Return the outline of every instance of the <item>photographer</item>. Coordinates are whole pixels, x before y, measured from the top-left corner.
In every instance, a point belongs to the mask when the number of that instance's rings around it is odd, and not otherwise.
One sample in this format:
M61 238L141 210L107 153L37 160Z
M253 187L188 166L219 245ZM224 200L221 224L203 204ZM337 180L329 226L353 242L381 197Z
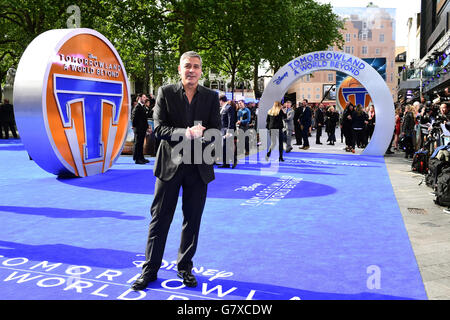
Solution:
M432 114L433 110L430 105L425 106L427 107L422 107L418 121L419 121L420 133L420 141L419 148L422 148L427 137L431 131L432 125Z
M447 124L448 120L448 109L447 104L444 103L439 106L439 110L437 112L435 119L433 119L431 128L430 129L430 135L434 136L436 140L436 147L441 145L441 142L440 135L443 134L445 135L448 131L449 129L450 123ZM436 109L438 109L437 107L436 105Z
M443 122L447 122L448 120L448 108L447 104L443 103L444 104L441 104L439 108L439 112L438 117L443 118L441 119L445 121Z

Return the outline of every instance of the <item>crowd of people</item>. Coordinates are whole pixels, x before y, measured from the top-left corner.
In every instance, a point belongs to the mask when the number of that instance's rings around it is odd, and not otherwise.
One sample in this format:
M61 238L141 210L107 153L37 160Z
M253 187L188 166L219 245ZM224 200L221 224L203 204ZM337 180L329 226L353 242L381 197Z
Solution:
M284 161L283 154L292 151L294 146L298 146L300 150L308 150L310 146L309 139L315 129L315 142L318 146L323 144L322 139L326 135L325 144L334 146L337 141L336 132L337 127L341 127L341 142L345 141L345 151L355 153L355 148L365 148L372 136L375 125L375 111L372 105L366 108L348 103L343 113L339 113L334 105L327 106L322 103L310 103L305 99L297 104L287 100L282 103L278 100L261 121L265 120L267 129L271 132L269 146L266 156L268 162L273 149L278 145L279 155L279 161ZM249 130L257 132L258 110L258 103L252 102L247 103L243 100L230 100L222 94L219 98L220 107L221 127L223 139L223 162L218 164L220 168L235 168L238 162L237 139L235 132L240 129L244 134ZM153 129L145 122L152 119L155 100L152 95L138 94L132 108L132 125L135 135L135 142L133 158L137 164L144 164L148 162L143 156L142 147L145 136L151 135ZM244 139L245 147L244 153L248 156L250 149L250 139ZM227 150L226 145L234 144L234 151ZM257 139L259 145L259 135L256 133Z
M296 104L288 100L282 102L276 101L262 121L266 121L266 128L271 132L269 145L266 156L268 162L274 148L278 146L279 156L279 161L284 161L283 154L292 151L294 146L298 146L300 150L307 150L311 147L309 139L315 130L315 144L335 145L337 140L336 129L339 125L341 143L345 143L345 152L355 153L356 148L364 149L372 137L374 131L376 119L375 112L373 105L365 107L359 104L355 105L349 102L342 113L339 113L334 105L327 106L322 103L310 103L306 99ZM392 154L397 151L405 152L405 158L412 158L414 153L423 146L432 129L436 124L446 122L449 115L447 104L414 102L413 104L395 104L395 128L391 142L385 154ZM258 112L258 104L253 102L247 103L243 100L235 101L227 99L225 95L219 96L223 141L223 162L218 164L220 168L235 168L238 161L236 130L240 129L244 133L250 129L257 130ZM151 95L139 94L133 103L132 120L135 137L135 144L133 158L137 164L144 164L149 161L144 158L142 148L144 138L152 133L152 127L148 125L147 120L151 120L155 98ZM232 152L226 150L227 140L236 146ZM245 138L245 155L249 154L249 141ZM439 140L433 146L439 145Z
M447 104L437 101L433 102L421 102L417 101L411 104L397 104L395 111L395 128L393 138L389 147L386 153L394 153L391 149L393 147L395 151L405 151L405 158L413 158L414 153L424 147L427 141L431 142L430 139L434 140L429 144L430 152L435 148L444 143L442 137L447 131L447 135L450 135L444 125L449 121L450 116Z

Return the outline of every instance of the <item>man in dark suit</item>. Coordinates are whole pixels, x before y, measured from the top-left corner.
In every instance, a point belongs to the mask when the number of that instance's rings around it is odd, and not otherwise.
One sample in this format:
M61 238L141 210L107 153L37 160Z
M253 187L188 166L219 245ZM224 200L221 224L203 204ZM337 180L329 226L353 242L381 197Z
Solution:
M223 138L223 164L218 168L229 168L231 163L233 163L233 168L235 168L237 164L237 160L234 154L234 148L229 148L232 146L234 147L234 136L233 134L236 129L236 124L237 120L235 108L231 105L231 101L229 102L226 96L223 95L219 97L221 122L221 131Z
M302 149L306 150L310 148L308 137L310 128L312 123L312 113L310 108L308 105L308 100L304 98L303 103L304 108L299 120L300 122L303 141L303 145Z
M11 130L12 135L17 139L18 137L15 126L15 121L14 116L13 105L9 103L9 99L4 99L4 104L0 106L0 137L3 138L2 133L2 129L5 133L5 138L8 139L9 137L9 130Z
M145 94L138 94L138 103L134 108L132 114L132 127L135 135L133 153L133 159L136 164L145 164L149 162L149 160L145 159L143 150L146 134L149 127L148 123L147 112L145 105L147 98Z
M142 290L147 287L148 283L156 280L158 271L161 265L168 232L176 207L180 189L183 189L182 199L183 221L180 246L177 261L178 277L182 278L185 285L189 287L194 287L198 284L195 277L191 272L193 265L192 260L196 250L201 219L206 199L208 183L214 179L214 171L212 163L207 165L202 156L201 163L197 164L187 161L176 161L173 156L174 147L178 147L180 139L192 146L202 140L204 130L211 129L220 130L219 100L217 93L198 84L202 71L202 59L196 52L188 51L181 56L178 70L181 77L181 82L159 88L153 115L155 124L154 133L161 141L156 157L154 168L156 179L153 203L151 207L152 220L150 224L146 250L146 260L143 265L141 275L131 287L135 290Z
M296 142L294 145L302 145L302 135L301 131L300 118L303 111L303 105L299 102L298 106L295 108L294 113L294 119L293 117L294 125L294 131Z

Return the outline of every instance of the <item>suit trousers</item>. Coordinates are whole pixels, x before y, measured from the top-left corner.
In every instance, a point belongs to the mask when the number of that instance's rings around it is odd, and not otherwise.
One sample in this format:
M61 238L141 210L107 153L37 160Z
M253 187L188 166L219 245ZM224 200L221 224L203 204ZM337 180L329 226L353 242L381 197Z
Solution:
M302 132L300 124L296 123L295 125L294 123L294 130L296 142L297 145L301 145L302 143Z
M304 147L308 146L309 148L309 142L308 138L309 134L309 129L310 127L303 126L302 133L303 145Z
M320 139L322 134L322 126L317 126L316 129L316 143L320 143Z
M286 130L286 148L288 149L292 148L292 138L293 130L288 128Z
M18 137L15 127L15 125L14 121L3 121L5 122L0 122L0 137L3 138L2 130L3 131L5 132L5 138L8 139L9 139L9 131L10 129L13 136L13 137L17 139Z
M181 271L190 271L193 266L192 259L196 251L200 227L201 218L206 200L207 190L207 185L202 180L196 165L188 164L181 164L172 179L168 181L164 181L158 178L156 179L153 203L152 202L151 211L152 219L150 223L145 255L146 255L146 260L143 266L143 274L156 273L160 268L162 261L167 237L177 204L180 188L182 188L182 203L183 219L180 246L178 251L177 268Z
M144 153L143 151L144 143L146 136L146 131L141 132L137 131L135 133L134 143L133 154L133 159L134 161L143 160L144 158Z

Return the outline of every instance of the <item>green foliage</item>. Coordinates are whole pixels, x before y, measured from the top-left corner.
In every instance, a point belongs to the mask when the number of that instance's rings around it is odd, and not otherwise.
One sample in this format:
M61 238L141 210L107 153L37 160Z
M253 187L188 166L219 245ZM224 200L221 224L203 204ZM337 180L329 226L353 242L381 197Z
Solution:
M317 3L313 0L86 0L74 2L73 0L22 0L18 1L0 0L0 81L10 66L16 66L27 45L37 36L46 30L66 27L69 15L67 8L75 3L80 9L82 27L93 28L105 35L116 47L131 78L142 81L147 86L151 84L155 87L177 76L178 59L181 53L190 50L197 50L203 56L205 72L210 67L232 78L233 86L236 79L245 80L258 79L257 67L265 60L275 70L295 57L307 52L326 49L330 45L342 45L343 41L340 31L343 25L339 18L332 12L331 6Z

